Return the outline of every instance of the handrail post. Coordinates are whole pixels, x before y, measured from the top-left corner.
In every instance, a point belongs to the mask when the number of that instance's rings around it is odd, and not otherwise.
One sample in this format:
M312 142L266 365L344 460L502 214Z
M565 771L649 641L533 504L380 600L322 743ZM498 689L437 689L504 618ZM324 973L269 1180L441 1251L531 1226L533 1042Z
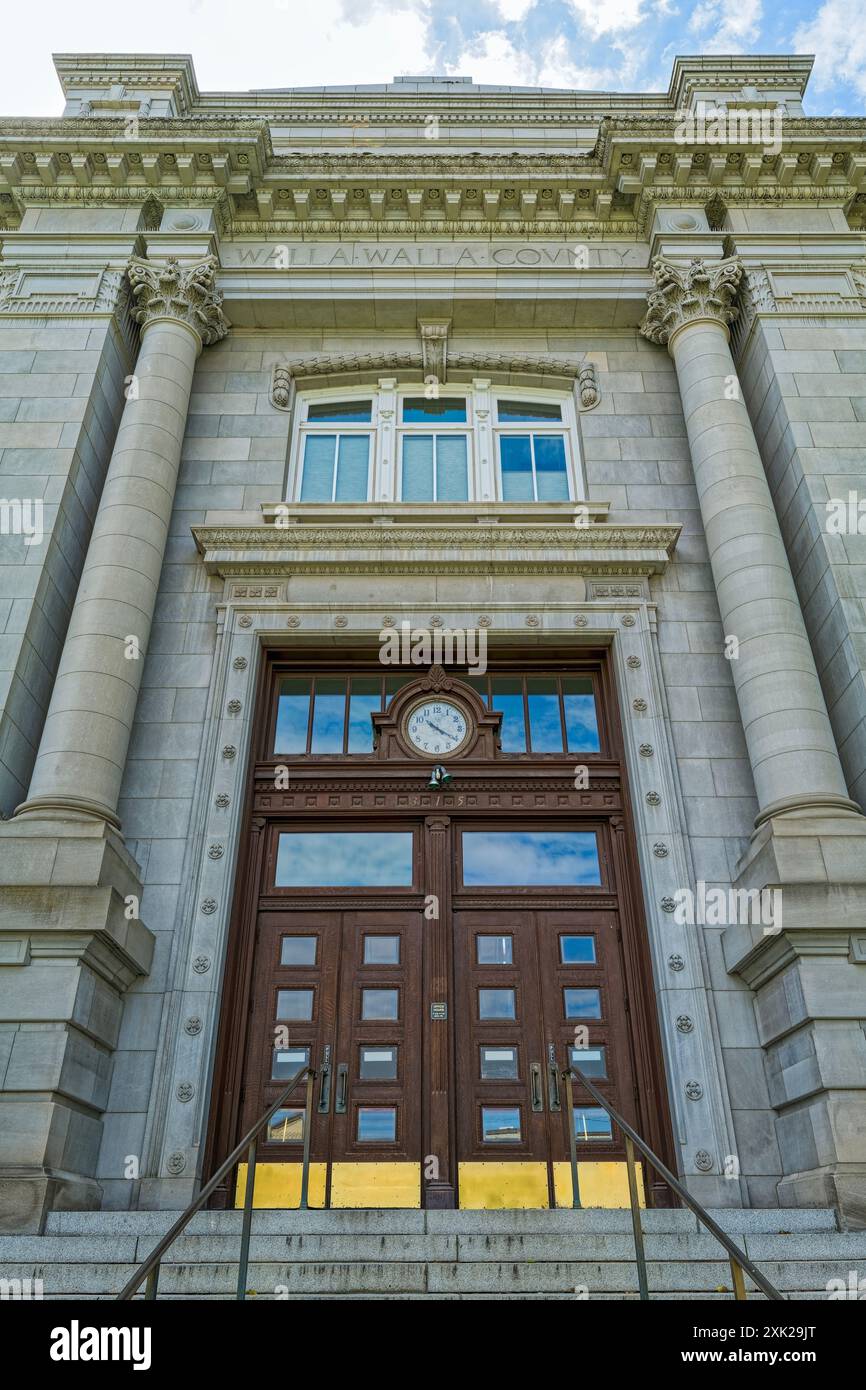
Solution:
M741 1265L731 1255L730 1260L734 1290L735 1299L739 1301L747 1301L747 1296L745 1285L743 1269Z
M567 1121L568 1125L569 1147L572 1187L572 1209L582 1209L580 1198L574 1115L572 1072L568 1067L562 1074L565 1084Z
M243 1215L236 1298L241 1301L245 1301L249 1256L254 1190L256 1173L257 1141L255 1136L250 1143L248 1150L246 1180Z
M212 1194L235 1168L254 1139L265 1127L277 1110L286 1103L295 1088L307 1074L307 1066L301 1066L267 1110L243 1137L192 1201L160 1240L147 1258L140 1262L116 1298L117 1302L133 1299L142 1281L149 1278L160 1263L167 1251L193 1218L203 1207Z
M301 1184L299 1210L309 1210L309 1173L312 1127L313 1096L315 1073L311 1069L307 1074L305 1110L304 1115L304 1130Z
M731 1239L705 1209L646 1143L632 1126L610 1103L591 1080L579 1068L573 1067L573 1075L605 1111L624 1136L642 1155L644 1159L676 1194L728 1253L733 1275L736 1297L744 1300L746 1296L744 1278L746 1272L761 1291L772 1300L785 1301L783 1295L770 1283L753 1262Z
M630 1137L625 1135L625 1141L628 1181L639 1288L640 1301L649 1300L647 1272L639 1200L634 1146Z
M151 1270L148 1275L146 1280L144 1300L156 1300L160 1269L159 1261Z

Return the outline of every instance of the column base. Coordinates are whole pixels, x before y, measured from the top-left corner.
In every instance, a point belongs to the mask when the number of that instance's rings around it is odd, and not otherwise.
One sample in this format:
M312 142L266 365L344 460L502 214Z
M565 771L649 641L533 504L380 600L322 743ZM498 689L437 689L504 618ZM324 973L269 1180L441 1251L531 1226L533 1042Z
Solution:
M816 1208L835 1207L838 1211L840 1226L844 1231L866 1230L866 1164L817 1169L807 1172L786 1175L777 1187L781 1207Z
M51 1175L47 1173L16 1174L0 1171L0 1234L42 1234L48 1213L53 1210L71 1211L100 1210L103 1191L96 1181L76 1175Z
M21 817L37 817L41 820L76 820L82 818L99 822L104 822L119 833L121 827L119 819L110 807L101 803L78 797L65 797L61 799L46 797L35 797L22 803L16 808L13 819Z
M4 1079L0 1099L0 1221L4 1230L38 1230L51 1207L91 1209L100 1205L102 1192L95 1175L123 1007L123 995L133 981L150 970L155 938L138 916L128 917L129 903L142 895L136 864L114 831L104 822L69 811L44 819L31 814L0 824L0 1009L5 1047Z
M776 907L772 921L737 922L723 932L723 951L728 971L739 975L753 990L756 1019L782 1164L777 1190L781 1206L838 1207L841 1221L850 1229L866 1228L866 838L866 817L821 806L793 808L768 820L758 828L739 866L736 890L771 890Z

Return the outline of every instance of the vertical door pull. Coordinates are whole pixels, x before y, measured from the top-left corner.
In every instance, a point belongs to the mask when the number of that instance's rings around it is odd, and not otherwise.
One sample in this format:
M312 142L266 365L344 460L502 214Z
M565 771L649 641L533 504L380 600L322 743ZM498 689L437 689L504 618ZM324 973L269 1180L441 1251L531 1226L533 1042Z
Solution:
M320 1086L317 1110L321 1114L327 1114L330 1109L332 1075L331 1077L330 1047L326 1046L323 1050L323 1058L320 1068Z
M531 1089L531 1107L533 1112L540 1112L543 1110L542 1087L541 1077L542 1071L541 1063L533 1062L530 1067Z
M337 1065L337 1085L335 1105L335 1114L345 1114L347 1109L348 1085L348 1064L343 1063Z
M551 1113L561 1113L560 1083L558 1067L555 1058L549 1062L548 1073L548 1105Z

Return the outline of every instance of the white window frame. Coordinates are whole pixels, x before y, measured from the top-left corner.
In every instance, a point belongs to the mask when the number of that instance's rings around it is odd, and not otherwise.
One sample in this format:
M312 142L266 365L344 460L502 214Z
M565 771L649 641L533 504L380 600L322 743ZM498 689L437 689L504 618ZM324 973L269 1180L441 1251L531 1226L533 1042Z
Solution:
M568 495L562 502L583 500L584 495L580 471L577 467L575 445L577 437L573 398L562 393L547 391L496 388L493 392L493 426L496 467L496 492L499 500L504 500L500 442L503 437L529 435L532 469L533 498L525 504L538 503L535 458L534 436L541 435L563 437L565 442L565 466ZM540 404L557 403L561 410L561 422L547 420L499 422L499 401L517 401L531 404L536 401Z
M398 393L397 409L398 413L397 442L398 464L395 480L395 501L403 503L403 448L406 437L432 436L434 440L433 497L429 502L438 504L436 463L438 450L437 438L444 436L460 436L467 439L467 501L477 501L477 487L475 475L475 425L472 394L462 386L454 389L442 388L439 395L445 399L459 399L465 401L466 411L466 420L462 422L449 422L421 421L404 423L402 416L405 400L425 397L425 389L415 390L402 387Z
M331 390L309 392L298 398L298 414L289 483L289 495L300 504L301 499L306 441L309 436L335 435L337 439L332 477L331 502L335 502L339 440L341 436L362 435L368 438L368 467L367 502L375 485L376 445L380 432L378 426L378 387L356 388L340 391ZM359 401L371 400L371 420L366 422L310 421L308 417L310 405L337 403L351 399ZM301 505L324 505L306 502Z
M318 505L300 501L306 440L310 434L366 435L369 439L367 502L402 504L403 440L409 435L464 435L467 439L468 502L503 501L500 441L506 435L555 435L564 437L568 502L585 500L574 396L568 391L495 386L483 379L441 388L441 396L466 399L466 422L437 423L425 420L404 425L402 420L403 400L425 396L425 383L398 386L394 379L384 378L377 384L306 391L297 395L288 480L288 496L294 505ZM353 400L372 400L370 423L310 422L308 416L310 405ZM561 423L553 421L499 423L498 414L499 400L556 403L561 407ZM533 445L533 490L537 492ZM335 466L332 481L332 505L337 471ZM534 498L524 505L546 505ZM449 506L434 499L429 505Z

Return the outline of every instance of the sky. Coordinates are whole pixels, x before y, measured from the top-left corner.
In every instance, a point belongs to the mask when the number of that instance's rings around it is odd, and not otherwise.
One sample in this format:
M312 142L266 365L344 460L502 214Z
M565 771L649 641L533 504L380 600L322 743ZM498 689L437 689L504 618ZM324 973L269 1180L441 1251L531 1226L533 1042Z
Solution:
M675 55L751 53L812 53L816 61L805 104L808 115L862 114L866 105L866 29L863 0L662 0L459 0L314 0L148 0L136 6L113 0L33 0L10 7L4 22L7 54L0 97L0 115L52 116L62 111L62 98L51 60L52 52L170 52L192 54L200 88L207 91L391 81L396 74L464 75L480 83L633 91L666 91Z

